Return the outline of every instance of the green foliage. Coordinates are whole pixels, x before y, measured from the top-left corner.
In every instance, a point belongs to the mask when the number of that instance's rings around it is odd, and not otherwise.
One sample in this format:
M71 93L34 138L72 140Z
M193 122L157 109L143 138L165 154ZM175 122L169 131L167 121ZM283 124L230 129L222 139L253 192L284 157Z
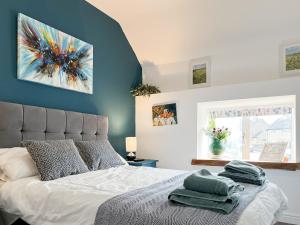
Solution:
M208 128L212 128L210 129L216 128L216 123L215 119L211 119L209 122Z
M294 70L299 70L300 68L300 53L294 53L296 54L288 55L286 57L286 69L287 71Z
M150 97L151 94L156 94L161 92L158 88L158 87L152 85L146 84L141 84L139 85L135 88L130 91L130 92L132 95L133 96L146 96Z

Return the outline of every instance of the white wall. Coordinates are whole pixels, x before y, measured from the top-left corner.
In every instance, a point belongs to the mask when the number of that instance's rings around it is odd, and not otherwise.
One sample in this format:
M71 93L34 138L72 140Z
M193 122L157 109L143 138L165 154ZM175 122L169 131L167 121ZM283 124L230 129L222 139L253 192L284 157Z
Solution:
M211 86L216 86L220 85L238 83L258 81L274 79L279 77L279 50L280 46L287 41L282 35L275 35L266 39L262 37L258 37L259 39L247 40L247 36L245 35L245 40L234 43L227 44L226 40L220 42L214 46L202 50L197 57L201 57L210 56L211 60ZM190 60L189 60L165 64L161 64L159 65L148 62L143 62L142 66L143 70L143 79L144 83L151 83L160 87L163 92L175 91L189 88L190 65ZM296 39L292 35L291 40ZM298 37L300 37L300 33L299 31Z
M197 103L201 102L227 100L247 98L265 97L287 95L296 95L296 107L300 105L300 77L293 77L289 78L239 84L227 85L198 89L194 89L182 91L157 94L153 95L149 98L141 97L136 97L136 133L138 140L138 157L158 159L159 161L158 166L165 168L180 169L187 170L201 168L191 166L191 160L197 157ZM300 194L299 190L300 184L300 171L267 170L267 174L270 180L280 186L289 198L289 209L284 219L294 223L300 223L300 209L299 205L300 199ZM152 105L177 101L178 125L173 126L155 127L152 126ZM300 110L296 110L296 127L300 127ZM300 132L296 132L297 143L300 143ZM297 158L300 162L300 147L297 151ZM214 170L221 168L210 168Z

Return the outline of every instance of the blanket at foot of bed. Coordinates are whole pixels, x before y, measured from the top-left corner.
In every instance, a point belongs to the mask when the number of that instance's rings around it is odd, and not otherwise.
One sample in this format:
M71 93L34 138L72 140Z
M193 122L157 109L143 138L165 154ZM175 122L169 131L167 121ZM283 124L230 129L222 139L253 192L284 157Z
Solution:
M234 211L227 215L222 214L208 210L181 205L168 201L168 196L173 190L182 186L184 179L190 174L183 174L165 181L151 185L151 186L122 194L108 200L99 206L95 220L95 225L155 225L153 224L165 225L236 225L243 212L255 197L257 193L264 189L264 187L247 184L242 184L245 186L245 190L241 192L239 205L235 209Z

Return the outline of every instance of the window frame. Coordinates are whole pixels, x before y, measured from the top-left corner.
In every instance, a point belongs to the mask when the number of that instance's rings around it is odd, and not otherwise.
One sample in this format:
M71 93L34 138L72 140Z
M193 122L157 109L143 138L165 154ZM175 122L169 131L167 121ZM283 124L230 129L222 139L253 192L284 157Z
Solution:
M239 110L258 108L267 108L286 107L290 107L291 118L292 122L291 127L291 154L288 163L296 162L296 119L296 96L292 95L285 96L265 97L248 99L228 100L221 101L203 102L199 102L197 107L197 135L198 133L197 142L197 159L201 160L206 159L212 159L209 151L208 144L209 139L203 134L203 129L207 127L207 122L211 117L210 112L215 109L226 110L230 110L234 109ZM250 161L250 148L251 144L250 139L250 117L257 116L252 114L247 116L243 114L243 115L236 117L240 117L242 121L242 140L241 153L243 161ZM234 157L224 157L220 157L221 160L234 159ZM220 116L216 116L216 118L224 118L224 114ZM258 116L263 116L267 114L257 115ZM236 116L228 116L227 118L234 117ZM272 116L272 113L268 114ZM256 162L259 162L258 158Z

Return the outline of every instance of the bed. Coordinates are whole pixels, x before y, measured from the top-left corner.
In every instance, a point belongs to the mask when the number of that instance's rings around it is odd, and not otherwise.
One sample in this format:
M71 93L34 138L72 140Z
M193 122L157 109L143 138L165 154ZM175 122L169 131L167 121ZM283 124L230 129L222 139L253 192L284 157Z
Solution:
M2 213L2 223L9 224L17 218L21 218L31 225L52 225L56 224L65 225L90 225L94 224L99 206L103 205L110 200L128 193L137 193L150 186L187 173L187 171L142 167L133 167L126 164L121 166L69 176L49 181L42 181L38 175L0 183L0 209ZM3 102L0 102L0 148L19 146L21 141L34 139L38 140L61 139L88 140L107 140L108 128L108 117L81 113ZM241 225L269 225L275 222L281 213L287 206L287 200L284 194L275 184L269 183L265 189L258 193L253 201L243 211L236 224Z

